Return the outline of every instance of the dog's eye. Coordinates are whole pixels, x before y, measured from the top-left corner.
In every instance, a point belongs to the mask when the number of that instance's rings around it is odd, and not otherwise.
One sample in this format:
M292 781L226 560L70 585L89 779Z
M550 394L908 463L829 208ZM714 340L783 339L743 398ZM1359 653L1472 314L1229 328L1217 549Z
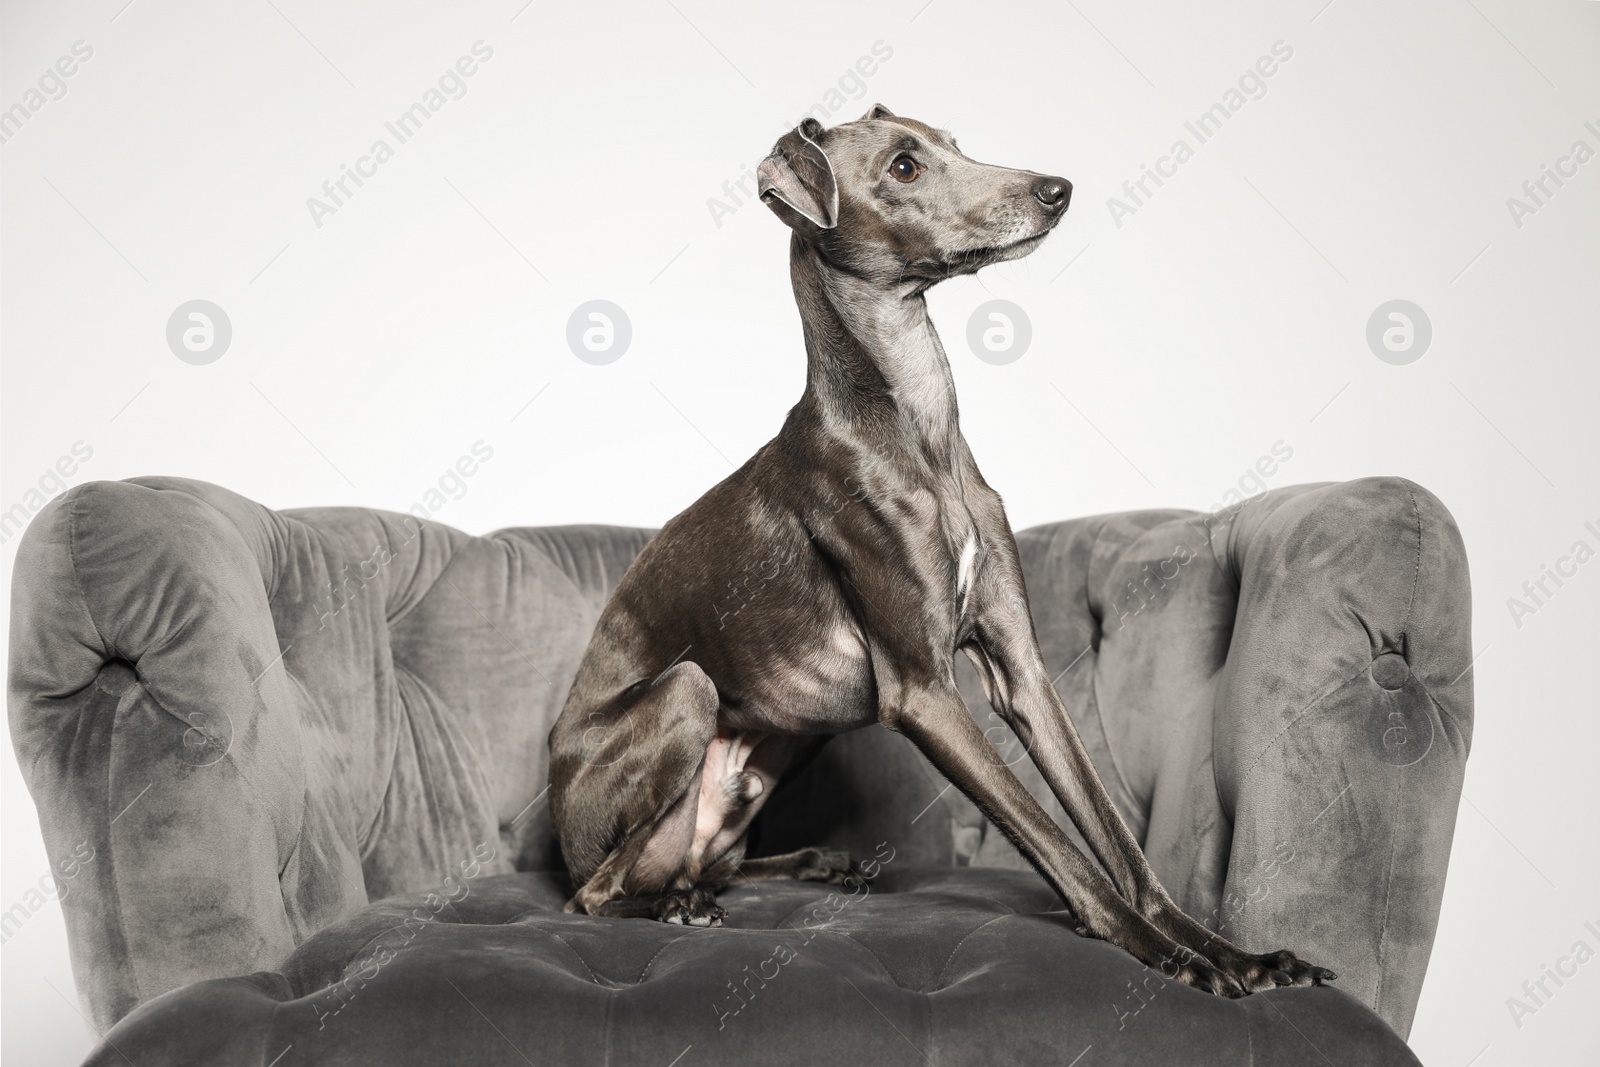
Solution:
M892 162L889 171L890 175L902 183L913 183L924 169L913 159L907 155L900 155Z

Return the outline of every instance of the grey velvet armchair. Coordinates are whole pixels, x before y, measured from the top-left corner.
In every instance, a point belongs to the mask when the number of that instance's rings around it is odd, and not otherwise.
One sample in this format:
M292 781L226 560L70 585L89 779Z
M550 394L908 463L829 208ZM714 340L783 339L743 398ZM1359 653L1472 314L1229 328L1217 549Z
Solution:
M567 887L545 809L546 737L604 600L651 531L593 526L506 530L484 537L365 508L273 511L216 486L173 477L83 484L48 505L30 527L15 560L9 691L11 736L52 856L83 855L64 905L78 991L108 1039L90 1062L261 1064L412 1062L536 1063L933 1062L1167 1063L1414 1063L1404 1045L1432 946L1472 725L1468 575L1462 542L1448 511L1427 491L1398 477L1280 488L1221 515L1151 510L1049 524L1017 535L1043 651L1097 766L1163 882L1185 908L1249 949L1288 948L1339 973L1336 984L1222 1001L1167 981L1106 943L1076 937L1058 899L972 806L899 738L874 727L838 739L774 798L755 832L759 852L826 843L850 848L876 875L855 891L808 883L743 886L725 893L729 925L710 931L561 914ZM1059 822L1066 819L1019 744L990 714L969 671L962 690L1000 753Z

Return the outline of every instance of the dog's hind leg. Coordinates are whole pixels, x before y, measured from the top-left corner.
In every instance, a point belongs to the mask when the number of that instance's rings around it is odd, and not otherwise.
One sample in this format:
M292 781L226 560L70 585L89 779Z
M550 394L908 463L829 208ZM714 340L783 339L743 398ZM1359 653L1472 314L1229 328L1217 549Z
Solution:
M852 878L863 881L863 876L854 865L847 851L808 847L784 854L743 860L736 869L736 878L750 882L787 879L824 882L841 886Z
M650 899L693 887L682 879L695 834L703 765L716 732L718 697L715 687L697 664L680 662L643 687L586 710L569 702L551 734L551 815L577 890L565 910L600 914L607 903L626 898Z

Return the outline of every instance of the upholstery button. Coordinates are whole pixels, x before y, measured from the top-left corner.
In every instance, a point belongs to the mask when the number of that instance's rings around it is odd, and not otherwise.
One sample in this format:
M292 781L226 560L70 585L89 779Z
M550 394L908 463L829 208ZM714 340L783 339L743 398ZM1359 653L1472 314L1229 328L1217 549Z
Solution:
M1402 689L1410 674L1409 666L1403 656L1395 652L1387 652L1375 658L1371 665L1370 671L1372 679L1383 689L1391 691Z

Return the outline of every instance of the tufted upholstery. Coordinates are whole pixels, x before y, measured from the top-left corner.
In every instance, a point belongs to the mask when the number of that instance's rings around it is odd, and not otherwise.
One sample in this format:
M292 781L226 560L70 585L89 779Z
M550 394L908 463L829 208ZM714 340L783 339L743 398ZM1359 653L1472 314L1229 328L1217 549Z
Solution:
M1281 991L1231 1003L1170 986L1129 1022L1126 982L1150 977L1122 953L1064 930L1052 895L1002 838L901 739L874 728L840 738L774 798L758 829L760 852L825 842L895 856L868 895L839 913L784 972L789 1005L716 1030L710 997L772 954L773 928L825 902L828 887L779 884L730 892L731 929L704 932L560 915L561 880L560 863L545 811L546 737L603 601L650 532L602 527L514 529L479 538L396 514L352 508L275 512L205 482L151 478L77 486L38 514L17 554L13 591L10 704L12 737L52 855L94 853L77 867L64 905L79 991L104 1029L144 1003L109 1036L119 1050L164 1048L177 1060L264 1063L291 1042L314 1063L370 1058L387 1041L424 1061L422 1033L495 1062L522 1062L501 1040L575 1063L662 1045L664 1064L691 1042L722 1057L776 1046L803 1063L838 1041L907 1060L903 1039L969 1063L992 1041L1063 1063L1092 1041L1099 1062L1134 1062L1203 1033L1266 1062L1302 1062L1306 1039L1353 1062L1394 1062L1413 1013L1433 938L1471 726L1469 598L1462 541L1442 504L1413 483L1391 478L1275 490L1219 516L1154 510L1051 524L1018 535L1043 651L1097 765L1163 881L1185 907L1251 949L1290 947L1340 973L1336 989ZM962 687L1002 752L1058 821L1063 815L1018 743L997 726L968 671ZM426 929L375 970L372 949L426 889ZM362 991L330 1024L326 1004L354 974Z
M287 1064L616 1064L729 1063L752 1064L1069 1064L1088 1049L1079 1066L1195 1063L1227 1065L1320 1064L1319 1051L1343 1067L1418 1063L1397 1035L1350 997L1330 988L1291 990L1226 1002L1166 981L1107 943L1076 937L1047 886L1033 873L985 868L900 870L893 858L876 880L852 893L802 884L764 883L729 890L730 926L710 932L639 921L619 937L616 921L561 915L565 880L527 873L461 883L459 903L432 912L425 895L379 903L310 939L276 971L208 981L156 1000L129 1017L90 1061L95 1067L144 1063Z

